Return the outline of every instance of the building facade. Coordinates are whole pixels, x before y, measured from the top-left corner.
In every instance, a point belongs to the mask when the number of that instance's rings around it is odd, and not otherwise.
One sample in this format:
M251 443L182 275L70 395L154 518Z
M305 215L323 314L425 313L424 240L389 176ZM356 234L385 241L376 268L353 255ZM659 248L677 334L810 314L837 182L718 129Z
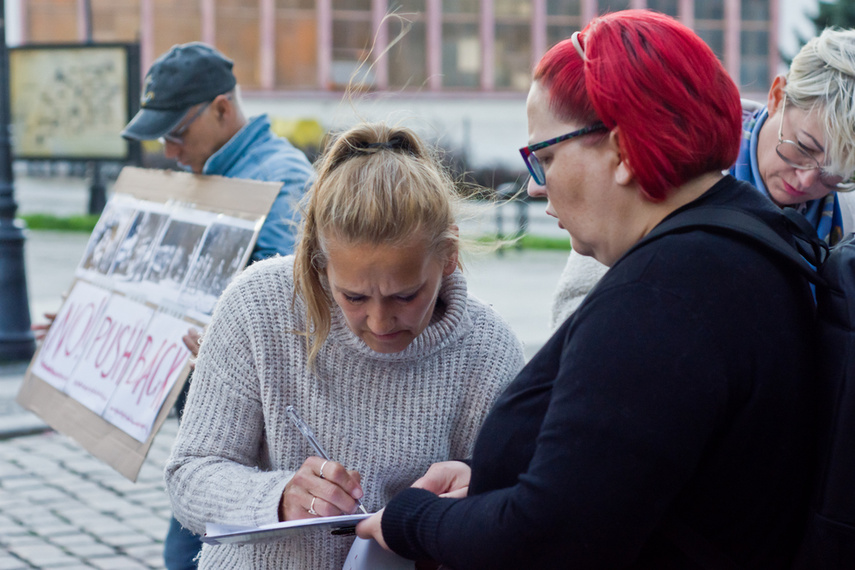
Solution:
M199 40L215 45L235 60L238 79L247 93L260 94L339 92L349 85L360 85L375 91L413 92L425 96L477 94L481 97L526 93L532 66L550 46L579 29L599 12L631 8L650 8L676 17L695 30L710 45L747 96L763 96L780 64L777 47L778 0L255 0L17 0L21 43L96 41L101 42L140 42L143 72L155 57L177 43Z

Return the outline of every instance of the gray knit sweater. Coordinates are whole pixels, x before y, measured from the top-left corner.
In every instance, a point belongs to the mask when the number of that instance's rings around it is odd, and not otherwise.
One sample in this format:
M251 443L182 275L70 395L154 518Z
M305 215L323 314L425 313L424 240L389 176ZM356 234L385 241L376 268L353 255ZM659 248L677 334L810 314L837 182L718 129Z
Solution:
M379 510L392 496L421 476L432 462L468 457L480 426L494 400L524 364L521 345L505 322L489 307L468 296L465 281L459 270L443 280L439 297L445 310L402 353L376 354L350 331L337 307L333 310L331 331L318 356L315 372L308 371L305 340L291 331L304 330L304 307L298 298L292 308L293 256L260 261L243 272L224 292L204 338L179 433L166 468L166 482L176 518L191 531L203 534L206 522L258 525L275 523L284 486L313 450L284 414L286 405L294 405L332 458L362 474L363 503L370 512ZM200 568L340 569L353 539L303 537L281 541L240 546L203 546Z

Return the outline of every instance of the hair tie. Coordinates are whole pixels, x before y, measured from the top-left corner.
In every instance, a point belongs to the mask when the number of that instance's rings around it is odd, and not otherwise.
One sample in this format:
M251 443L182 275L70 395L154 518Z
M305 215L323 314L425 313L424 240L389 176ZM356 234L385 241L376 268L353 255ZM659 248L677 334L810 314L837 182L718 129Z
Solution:
M587 62L588 60L579 40L580 32L576 30L571 36L571 41L573 45L583 62Z
M351 146L351 151L350 156L362 156L375 154L378 151L385 149L390 150L394 150L395 147L388 141L384 142L366 143Z
M370 143L366 145L367 146L363 148L381 148L393 150L401 145L395 145L390 139L390 141Z
M404 137L398 136L394 136L387 141L367 143L360 143L352 146L353 152L357 154L371 154L371 151L382 150L387 150L403 152L407 152L414 154L410 141Z

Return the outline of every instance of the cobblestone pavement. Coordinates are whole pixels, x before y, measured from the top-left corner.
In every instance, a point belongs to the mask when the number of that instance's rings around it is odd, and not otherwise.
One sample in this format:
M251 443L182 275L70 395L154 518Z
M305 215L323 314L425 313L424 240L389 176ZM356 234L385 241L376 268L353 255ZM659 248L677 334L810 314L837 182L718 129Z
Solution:
M141 569L162 568L162 542L168 527L170 508L162 477L162 469L177 428L177 422L173 419L166 422L156 438L135 484L84 451L74 442L62 435L49 431L38 434L13 438L0 443L0 570L40 568L70 570L80 568L119 569Z

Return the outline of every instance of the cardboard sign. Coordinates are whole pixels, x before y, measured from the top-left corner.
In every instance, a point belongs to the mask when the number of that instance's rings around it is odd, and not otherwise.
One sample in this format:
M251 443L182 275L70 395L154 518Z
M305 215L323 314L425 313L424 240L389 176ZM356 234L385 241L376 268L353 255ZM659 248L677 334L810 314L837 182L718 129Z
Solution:
M181 339L190 327L202 328L208 321L218 298L232 278L247 264L260 228L282 184L200 176L184 173L125 168L114 186L114 194L97 223L76 273L76 278L45 339L33 357L16 401L42 418L49 426L79 441L86 449L134 481L153 439L179 395L190 370L190 354Z
M95 286L81 281L70 292L55 319L39 351L40 358L34 361L35 365L31 371L59 390L64 391L69 378L87 346L94 329L110 298L110 291Z
M139 337L126 373L116 383L103 416L106 420L122 429L140 442L146 442L161 405L183 371L191 354L180 339L187 331L187 322L163 313L156 313L148 324L144 334Z
M65 387L65 393L84 405L98 415L102 414L118 383L122 382L153 314L153 309L119 295L113 295L92 330L88 343Z

